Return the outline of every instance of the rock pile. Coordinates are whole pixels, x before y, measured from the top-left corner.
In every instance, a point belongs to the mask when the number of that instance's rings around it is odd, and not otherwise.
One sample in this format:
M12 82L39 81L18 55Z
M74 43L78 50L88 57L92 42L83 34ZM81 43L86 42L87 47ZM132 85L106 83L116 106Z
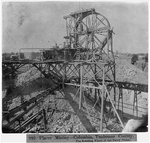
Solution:
M69 101L61 95L56 94L56 105L57 109L59 112L56 111L52 117L48 121L48 132L53 133L87 133L87 127L89 130L89 126L85 126L87 125L83 123L82 122L86 120L91 124L91 130L95 129L96 133L100 131L100 109L93 108L93 104L88 103L88 102L86 99L81 106L81 109L85 116L80 116L80 117L76 114L80 114L77 112L80 112L79 109L75 109L75 107L72 108L73 105L71 105L70 101ZM122 130L122 128L120 124L117 120L112 120L109 124L108 126L107 123L103 122L103 132L118 132ZM74 96L77 89L71 88L72 89L67 88L67 90L70 95L75 100L71 101L74 103L75 101L78 105L79 101L79 97L78 94L76 98L74 98ZM106 116L104 120L108 120L108 118ZM68 97L68 94L67 95ZM60 99L62 100L59 100ZM78 111L75 111L76 110Z
M34 67L32 68L26 72L18 75L17 79L16 80L16 86L21 86L34 80L38 78L39 76L40 78L40 71L36 69Z
M121 59L122 60L118 59L116 61L116 80L119 81L128 82L137 83L144 84L148 84L148 74L135 67L135 66L130 64L129 61L128 61Z
M64 111L59 112L55 112L53 116L48 120L48 132L53 133L85 133L87 132L86 128L85 128L77 115L69 103L63 96L58 97L58 93L57 96L56 101L54 98L53 101L56 102L57 109L63 109ZM147 84L148 80L148 75L135 67L126 61L124 60L116 60L116 80L119 81L129 82L136 83L140 83ZM92 107L94 106L87 103L83 103L82 107L82 111L83 109L86 117L94 128L99 132L100 128L100 110L96 110L96 109ZM16 81L16 86L22 86L25 84L33 82L37 79L39 78L41 73L36 69L35 68L31 68L30 70L25 73L20 74L17 78ZM108 122L107 123L103 122L103 132L119 132L123 129L122 128L119 122L112 119L109 120L107 117L105 118ZM123 90L123 94L125 99L124 100L125 103L133 102L133 99L131 99L133 93L126 90ZM147 95L142 93L141 92L141 97L139 94L138 99L138 105L143 106L145 107L146 103L149 103L145 100L147 100ZM19 97L13 99L13 103L10 107L10 109L15 108L15 107L20 105L21 101ZM39 91L37 92L32 93L29 95L24 95L24 100L29 100L31 97L35 97L38 93L39 95ZM79 104L79 95L75 100L76 103ZM77 93L72 93L72 97L73 96ZM73 91L69 91L70 93Z
M84 133L86 132L86 130L82 124L81 123L79 119L76 115L67 113L68 112L63 112L59 113L55 113L50 121L51 123L49 125L49 131L47 132L56 133L81 133L79 132Z

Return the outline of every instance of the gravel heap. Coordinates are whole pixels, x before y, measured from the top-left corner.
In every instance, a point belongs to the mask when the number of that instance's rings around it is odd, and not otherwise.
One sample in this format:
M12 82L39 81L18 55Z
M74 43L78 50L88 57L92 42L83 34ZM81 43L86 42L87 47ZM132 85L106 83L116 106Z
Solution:
M133 64L132 66L130 62L129 64L129 61L122 59L116 59L116 81L130 82L140 84L148 84L148 74L135 67Z
M54 133L88 133L87 128L83 123L81 117L79 118L77 111L72 107L71 102L67 98L68 95L62 95L58 93L56 93L56 97L54 100L54 96L50 96L50 100L54 101L56 105L57 109L53 116L48 119L47 132ZM124 60L116 60L116 80L119 81L129 82L136 83L147 84L148 82L148 75L135 67L126 61ZM85 116L83 117L85 118L89 121L92 127L93 128L94 128L96 132L99 132L100 128L100 109L96 110L98 109L93 108L93 105L89 104L87 103L89 102L84 101L81 109ZM22 86L25 84L31 83L33 82L40 77L40 71L34 68L31 68L30 70L25 73L19 74L16 80L16 86ZM104 115L105 116L105 120L103 122L103 132L121 132L122 128L118 120L114 120L114 116L109 116L109 119L108 117ZM144 106L145 108L145 104L147 107L147 96L149 95L141 93L141 95L138 95L138 105ZM126 91L124 89L124 98L125 102L129 103L129 102L133 103L133 99L131 98L133 94L132 92ZM15 107L20 105L21 101L20 97L18 97L13 99L13 104L10 105L9 109L15 108ZM40 92L38 91L34 92L32 91L30 95L28 94L24 95L24 100L28 100L32 97L36 96ZM72 98L76 94L75 89L68 88L68 92ZM77 95L73 102L76 102L76 104L79 104L79 96ZM47 104L43 106L48 106L49 104L45 103Z
M131 64L128 60L122 59L116 59L116 80L118 81L129 82L139 84L148 84L148 74L145 72L139 69L135 66ZM132 107L134 100L134 92L133 90L129 90L123 89L123 102L125 103L124 107L124 112L130 114L130 115L135 115L135 111L133 114L133 107ZM139 112L138 111L138 116L140 117L147 112L148 106L148 93L142 92L137 94L137 104ZM131 109L128 109L129 108Z
M33 67L34 68L32 68L26 72L18 75L18 76L16 80L16 86L22 86L23 84L31 82L40 77L40 73L41 74L39 70L38 70Z
M49 130L48 132L55 133L83 133L87 132L85 128L80 121L77 115L71 114L66 112L62 112L60 113L55 113L50 121Z
M82 102L81 108L79 111L78 106L79 102L79 98L78 94L76 98L74 98L74 94L75 95L77 89L71 88L67 88L65 92L67 91L66 95L65 96L58 93L57 93L55 102L56 102L57 111L54 114L48 121L48 132L53 133L86 133L90 131L91 132L99 132L100 130L100 107L99 109L93 108L93 104L89 104L86 100ZM103 123L103 132L121 132L122 130L122 128L119 122L118 121L113 119L114 117L111 116L111 119L104 115L105 117ZM72 97L73 101L68 101L68 96ZM88 124L85 123L87 120ZM105 120L109 121L107 122L107 124ZM50 99L53 100L54 102L54 99ZM90 127L91 129L91 130L89 129Z

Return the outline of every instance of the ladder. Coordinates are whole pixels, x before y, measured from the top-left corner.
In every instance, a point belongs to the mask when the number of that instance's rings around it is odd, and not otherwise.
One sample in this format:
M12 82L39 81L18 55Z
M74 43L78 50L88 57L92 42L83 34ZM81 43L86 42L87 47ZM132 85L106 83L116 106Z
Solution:
M80 48L77 48L76 55L76 60L80 60Z

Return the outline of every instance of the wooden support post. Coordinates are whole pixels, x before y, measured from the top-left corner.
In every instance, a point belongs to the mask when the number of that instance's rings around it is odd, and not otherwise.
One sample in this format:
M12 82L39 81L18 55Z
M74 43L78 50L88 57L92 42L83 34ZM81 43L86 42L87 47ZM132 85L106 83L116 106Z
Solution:
M80 92L79 105L79 109L81 109L82 96L82 77L83 79L82 74L82 67L83 69L82 65L83 66L81 62L80 69Z
M119 106L120 103L120 99L122 98L122 94L121 91L122 91L120 87L119 86L119 90L118 103L118 111L119 109L120 104Z
M94 64L94 73L93 73L95 76L94 77L96 81L96 77L95 73L96 75L97 70L96 72L96 64ZM95 89L95 103L97 100L97 89ZM96 86L96 82L95 83L95 88Z
M94 96L95 99L95 103L97 100L97 89L95 89L95 98Z
M40 55L40 59L43 63L43 52L41 52ZM42 64L39 65L41 69L42 72L43 70L43 65ZM40 73L40 77L42 77L42 73Z
M63 65L64 68L63 72L64 70L63 75L63 82L62 86L64 90L65 81L66 75L66 63L64 63L64 67Z
M120 117L114 105L109 93L105 85L106 94L107 93L113 108L122 126L124 128L123 122L122 122Z
M133 108L133 113L134 115L134 110L136 110L136 115L138 118L138 107L137 103L138 105L137 96L137 91L134 91L134 95Z
M50 64L48 64L48 75L50 75Z
M79 85L80 83L80 77L81 79L80 70L80 65L82 64L78 64L78 68L79 80Z
M46 126L47 125L46 114L44 107L42 113L43 111L43 117L44 129L46 130L47 129Z
M98 90L98 99L101 103L101 98L100 93L101 95L101 90L99 88Z
M21 129L21 120L20 119L18 120L19 124L19 133Z
M119 105L121 97L120 93L120 89L119 87L119 91L118 102L118 111L119 109Z
M119 109L119 105L120 107L119 102L120 104L120 98L122 102L121 101L122 114L123 117L123 93L122 88L119 88L119 92L118 103L118 111Z
M116 78L116 70L115 69L116 67L114 63L114 70L112 74L113 74L114 80L113 78L114 82L113 80L114 84L114 87L113 85L114 91L114 105L116 108L116 84L115 86L116 82L115 84Z
M110 40L111 44L110 42L111 46L111 53L114 61L115 59L113 52L113 37L112 32L114 31L111 31L110 34Z
M108 29L107 36L107 53L109 59L109 31Z
M101 118L100 127L100 132L103 132L103 106L104 102L103 98L104 100L105 87L104 88L105 84L104 86L105 78L105 67L103 67L103 79L102 84L103 86L101 100L101 115L100 120Z
M122 118L123 116L123 89L121 89L122 101Z

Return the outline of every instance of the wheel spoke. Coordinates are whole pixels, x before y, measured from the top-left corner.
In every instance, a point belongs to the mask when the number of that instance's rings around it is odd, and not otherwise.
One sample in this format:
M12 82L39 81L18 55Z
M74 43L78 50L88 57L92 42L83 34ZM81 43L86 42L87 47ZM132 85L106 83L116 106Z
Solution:
M92 28L93 30L97 21L97 15L94 15L94 20L92 20Z
M95 30L94 29L94 33L102 32L106 31L105 32L109 30L109 28L107 27L101 27L99 28Z
M85 43L85 48L88 48L88 42L89 36L87 35Z
M92 50L93 51L95 49L99 49L103 47L103 43L105 36L106 38L108 33L109 28L108 24L105 23L107 22L106 19L104 17L98 14L93 14L93 13L87 16L82 19L83 18L78 18L77 21L77 27L75 28L73 28L73 24L71 24L73 22L70 22L71 25L71 29L74 29L77 34L79 38L77 44L82 48L87 48Z
M82 40L81 39L79 43L80 43L82 46L85 41L87 37L87 36L88 35L84 36Z
M97 47L101 47L101 46L95 39L95 43L99 46Z
M101 20L97 17L96 18L98 19L98 23L97 23L95 28L92 30L96 30L102 23L103 25L103 21L105 20L104 16ZM104 26L108 27L108 26L104 24Z
M102 19L99 19L97 16L97 18L104 26L108 26L103 22L105 20L104 16Z
M100 32L96 33L96 34L101 35L105 37L108 36L102 33L98 33Z
M97 37L95 34L94 36L97 40L97 42L98 40L100 44L103 44Z
M94 31L96 34L107 34L108 32L108 30L104 30L102 31L96 31L98 32Z
M85 22L83 21L80 22L85 25L87 31L88 27L87 24L83 23Z
M88 27L90 30L91 26L90 15L89 17L88 15L88 23L89 27Z

